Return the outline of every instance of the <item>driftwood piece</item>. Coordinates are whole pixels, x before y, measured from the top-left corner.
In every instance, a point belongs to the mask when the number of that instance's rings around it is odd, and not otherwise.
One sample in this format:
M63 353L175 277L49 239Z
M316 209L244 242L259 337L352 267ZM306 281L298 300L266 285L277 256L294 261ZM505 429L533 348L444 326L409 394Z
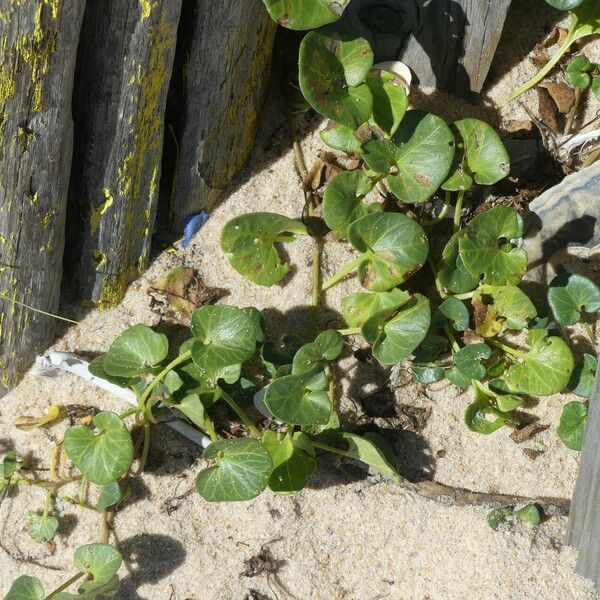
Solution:
M227 1L195 0L187 32L186 55L183 62L184 74L178 154L170 206L170 223L173 232L181 233L183 219L188 215L213 206L218 202L225 187L246 161L253 146L260 106L268 81L269 67L276 25L270 18L261 0Z
M75 136L73 165L69 198L68 247L65 263L74 279L74 290L81 299L92 301L102 308L112 307L120 301L128 284L146 268L158 199L166 101L175 50L181 0L104 0L89 2L85 13L76 73L74 101Z
M72 150L71 98L78 40L85 0L28 0L24 2L0 0L0 297L0 376L0 395L4 394L18 379L40 349L45 348L53 338L55 321L51 318L10 301L23 302L45 311L56 312L59 305L67 196Z
M408 64L417 76L420 85L435 88L440 91L464 95L470 91L479 92L482 88L497 47L511 0L352 0L342 17L346 25L370 41L378 61L400 60Z
M566 542L579 550L576 572L594 581L597 587L600 588L600 553L598 549L600 538L600 466L599 462L600 454L600 367L596 373L596 379L593 393L590 402L588 417L588 422L575 491L572 499Z

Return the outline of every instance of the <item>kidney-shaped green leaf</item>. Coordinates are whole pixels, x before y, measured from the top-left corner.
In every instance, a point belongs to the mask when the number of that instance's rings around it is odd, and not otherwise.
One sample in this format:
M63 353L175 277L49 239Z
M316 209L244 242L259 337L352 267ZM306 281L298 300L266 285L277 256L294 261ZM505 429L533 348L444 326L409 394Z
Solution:
M570 380L567 387L573 394L586 398L591 398L594 386L597 367L597 358L585 352L582 356L583 360L577 364L574 369Z
M74 553L74 563L77 569L91 575L92 579L81 584L78 591L87 598L94 598L99 594L114 596L119 587L117 573L122 563L122 557L118 550L111 545L94 543L78 548Z
M563 326L570 326L579 322L583 312L594 313L600 311L600 287L589 279L581 275L564 273L553 279L548 290L548 302L556 321Z
M577 401L573 401L566 404L563 408L557 433L559 437L566 447L572 450L581 451L582 447L588 420L587 413L588 413L586 405L582 402Z
M387 292L358 293L344 297L341 302L344 318L349 327L360 327L372 316L380 311L394 309L398 308L407 302L410 298L410 294L406 291L395 288Z
M202 307L194 311L191 318L191 329L194 336L194 340L191 351L194 364L202 370L213 373L221 370L226 367L243 363L253 355L256 347L256 333L254 324L245 312L235 307L222 305Z
M59 526L59 522L56 517L49 515L45 515L34 512L29 512L26 518L26 522L28 527L28 532L33 539L38 542L49 541L53 539Z
M355 129L368 120L372 109L372 94L365 82L366 77L373 64L373 51L367 41L353 33L329 27L320 30L309 32L301 42L299 61L299 82L303 95L316 111L334 121Z
M363 202L364 197L371 191L373 185L365 173L359 170L353 171L343 171L336 175L328 184L323 198L322 213L325 224L340 237L346 239L348 238L348 228L354 221L372 212L381 210L381 205L377 203L367 204Z
M395 73L386 70L372 69L367 76L366 82L370 89L373 97L372 121L380 128L387 137L393 136L397 130L408 108L408 97L406 92L404 79Z
M452 165L455 150L453 133L443 119L435 115L418 110L410 110L406 114L396 132L387 146L393 154L394 165L386 181L391 191L401 202L414 203L424 202L434 194L445 180Z
M263 0L271 18L284 27L295 30L303 30L314 29L338 20L349 0Z
M307 233L306 228L302 223L274 213L258 212L240 215L228 222L222 230L221 239L221 247L224 252L232 254L229 261L233 268L246 278L262 286L270 286L280 281L288 272L290 268L289 264L283 263L275 246L276 243L293 241L294 234L302 235Z
M131 436L124 422L117 414L110 412L101 412L94 417L93 423L97 430L96 434L87 426L79 425L71 427L65 432L63 446L67 455L87 480L98 485L107 485L127 472L133 461L133 445Z
M549 5L559 10L570 10L577 7L581 5L585 0L545 0Z
M475 216L470 222L465 230L459 235L459 253L465 267L471 276L482 279L483 283L493 285L514 285L518 284L527 267L527 253L523 248L515 247L509 240L519 238L522 234L522 223L516 210L503 206L497 206Z
M592 80L589 71L592 66L592 64L586 56L580 55L571 61L567 67L566 72L570 83L575 87L584 89L589 87Z
M309 437L304 432L295 432L293 436L288 434L279 442L278 435L275 431L269 430L264 435L263 442L270 454L273 462L274 468L269 480L269 488L273 491L280 494L290 494L302 490L307 484L315 469L316 463L314 457L315 452Z
M196 481L196 490L207 501L211 502L234 501L245 501L256 497L266 488L273 469L273 464L270 454L262 443L256 439L242 438L214 441L204 450L203 457L209 460L216 460L217 464L202 470L198 475Z
M459 240L460 232L452 236L444 248L438 270L438 278L443 287L452 292L458 294L466 293L475 289L478 284L478 279L472 276L466 268L459 253Z
M264 399L264 403L272 414L278 419L286 423L296 425L325 425L329 420L332 410L332 403L327 391L328 379L324 371L314 371L306 373L286 375L275 380L268 386Z
M374 213L363 217L351 224L348 231L350 242L364 255L358 269L358 274L363 286L373 291L382 292L390 290L407 279L425 263L430 248L423 228L412 219L400 213Z
M477 380L472 381L475 395L475 399L473 403L468 406L465 412L465 422L468 428L472 431L483 434L488 435L494 432L504 425L508 421L515 421L509 413L500 411L496 405L496 400L497 396Z
M12 584L4 600L43 600L45 596L44 590L42 584L37 578L29 576L19 576Z
M347 454L353 458L365 463L381 474L395 482L401 483L403 479L396 470L390 463L382 450L378 447L376 437L372 434L367 433L364 437L351 433L344 433L343 438L348 442L348 446Z
M462 348L453 355L454 367L446 372L446 376L451 382L460 387L468 387L473 379L482 380L485 376L487 371L482 362L489 359L492 353L491 349L485 343L478 343L468 345Z
M383 365L394 365L408 357L423 341L429 328L431 318L429 300L420 294L416 294L398 311L391 310L378 312L365 322L361 330L362 336L372 347L373 356Z
M456 156L461 158L455 166L455 170L442 186L446 190L453 191L470 189L473 185L474 181L481 185L492 185L508 175L510 168L510 158L497 132L488 124L477 119L469 118L453 122L460 136L459 149Z
M457 298L451 297L443 301L438 308L436 312L436 316L441 316L441 320L445 321L447 319L451 321L454 329L457 331L464 331L469 327L470 317L469 311L463 302Z
M168 353L168 339L164 334L156 333L148 326L141 324L136 324L118 336L111 345L107 353L103 356L102 367L109 376L129 378L146 373L165 359Z
M566 388L574 368L574 357L569 347L561 338L554 336L548 337L548 331L541 329L529 330L528 337L529 352L515 352L514 355L508 354L509 358L515 362L505 371L501 379L506 383L509 392L544 396L548 396L562 391Z
M336 359L342 351L343 347L343 337L337 330L331 329L323 332L318 335L314 342L303 345L298 351L294 357L292 374L300 374L312 371L316 368L322 366L323 361L331 361Z

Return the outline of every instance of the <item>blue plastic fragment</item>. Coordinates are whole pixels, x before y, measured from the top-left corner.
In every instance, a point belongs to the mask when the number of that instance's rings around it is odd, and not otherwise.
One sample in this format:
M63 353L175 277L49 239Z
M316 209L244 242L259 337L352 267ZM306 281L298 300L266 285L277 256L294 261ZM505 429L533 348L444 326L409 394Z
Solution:
M209 213L202 211L198 213L190 215L184 219L183 223L184 229L183 238L181 242L182 247L187 247L195 235L203 226L209 218Z

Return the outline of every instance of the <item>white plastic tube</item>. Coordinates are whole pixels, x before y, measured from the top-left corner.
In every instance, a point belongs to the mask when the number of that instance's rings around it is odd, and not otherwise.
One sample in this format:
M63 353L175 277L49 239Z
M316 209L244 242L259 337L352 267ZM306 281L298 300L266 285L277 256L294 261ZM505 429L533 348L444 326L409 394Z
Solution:
M51 352L46 355L36 357L36 375L50 377L57 376L64 372L73 374L108 392L134 406L138 405L137 398L132 390L118 386L91 374L88 368L88 362L73 354L61 352ZM184 420L176 418L170 421L166 421L165 424L194 443L204 448L208 446L211 442L210 438L199 431Z

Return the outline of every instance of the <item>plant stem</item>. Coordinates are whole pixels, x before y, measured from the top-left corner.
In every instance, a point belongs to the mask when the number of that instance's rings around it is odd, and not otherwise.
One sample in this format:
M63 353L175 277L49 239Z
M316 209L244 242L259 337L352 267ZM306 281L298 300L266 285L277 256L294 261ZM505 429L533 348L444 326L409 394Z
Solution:
M42 600L50 600L61 592L65 590L78 580L86 574L83 572L79 572L49 594Z
M259 429L255 426L245 412L241 408L233 398L224 390L220 388L221 393L224 400L237 415L251 432L253 436L257 438L261 438L262 434Z
M427 261L433 276L437 292L442 299L446 299L447 295L441 283L438 278L437 274L437 270L432 258L429 254Z
M89 482L85 477L81 479L79 494L79 499L81 503L85 503L87 500L87 494L89 486Z
M47 493L44 504L43 515L44 518L47 517L49 512L51 503L54 494L55 493L51 490L47 492Z
M120 418L123 419L138 413L142 411L142 407L136 407L138 408L133 408L119 415Z
M187 351L172 361L156 376L144 391L140 399L140 405L144 407L153 390L159 382L163 380L166 375L177 366L182 363L185 362L191 358L191 351Z
M502 107L538 84L548 75L568 50L571 45L575 40L575 30L577 22L576 16L572 15L571 26L568 34L564 42L546 65L533 77L518 88L508 96L501 100L497 107Z
M465 190L459 190L457 195L457 199L455 209L453 227L453 232L456 233L460 228L461 216L464 198L465 194Z
M361 327L357 327L353 328L350 328L337 330L342 336L346 336L360 334L361 330Z
M488 338L486 341L497 347L502 350L506 353L517 358L521 358L521 357L525 356L525 353L521 352L497 340L491 339Z
M212 420L206 412L205 411L204 421L205 427L208 434L212 442L217 441L218 439Z
M451 329L450 325L447 322L444 326L444 330L450 342L451 342L452 348L454 352L458 352L460 350L460 346L457 341L455 336Z
M32 311L55 319L60 320L74 324L79 324L79 322L68 318L35 308L22 302L16 300L0 294L0 298L14 304L21 306L27 309Z
M331 446L318 442L311 440L312 445L316 448L331 452L343 456L352 458L356 458L356 456L348 451L341 450Z
M464 300L473 298L477 290L461 294L456 294L451 297L453 297L460 300Z
M324 291L328 289L349 275L353 271L363 262L364 258L365 257L361 256L343 268L335 275L326 281L322 286L321 290Z
M151 425L149 419L147 418L147 414L145 414L144 425L144 430L143 445L142 454L140 458L140 462L136 471L131 475L134 477L138 477L143 471L147 462L149 452L150 440L150 433Z
M440 212L437 216L430 220L422 221L421 224L427 227L431 227L437 224L443 220L448 212L451 202L451 192L446 190L444 204Z
M583 321L584 328L586 332L589 337L592 344L595 345L595 335L593 330L589 323L585 321Z
M311 328L315 338L318 333L319 306L320 290L321 285L320 278L320 262L321 257L319 240L315 238L312 254L312 300L311 323Z

